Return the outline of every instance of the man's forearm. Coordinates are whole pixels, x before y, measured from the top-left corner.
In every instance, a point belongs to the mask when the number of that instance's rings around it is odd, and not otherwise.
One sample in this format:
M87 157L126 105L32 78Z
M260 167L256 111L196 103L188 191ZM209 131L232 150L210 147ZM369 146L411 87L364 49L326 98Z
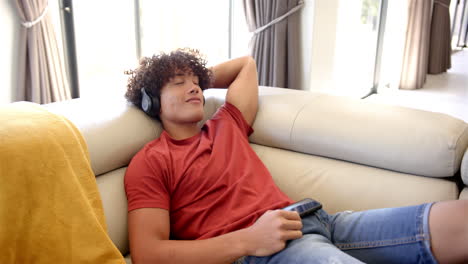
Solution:
M216 264L231 263L243 256L269 256L278 252L286 247L286 241L296 239L302 237L302 224L299 214L296 212L281 210L271 210L264 213L252 226L216 237L203 240L190 241L151 239L147 239L143 241L133 240L138 246L131 247L131 251L133 263L139 264L154 263L180 263L184 264L199 263L209 263ZM156 229L156 235L148 234L152 237L158 237Z
M238 108L247 122L251 126L255 118L258 108L258 79L256 67L256 64L253 58L249 56L245 56L225 62L215 66L212 68L214 76L214 88L225 88L230 87L226 95L226 101Z
M213 88L227 88L236 78L242 70L248 67L255 67L255 64L252 58L248 56L237 58L217 65L212 68L214 79Z
M215 264L230 263L243 256L248 254L248 248L245 237L246 230L244 229L213 238L202 240L187 241L183 240L157 240L153 243L148 243L147 247L144 252L139 252L138 256L142 256L143 259L134 258L133 260L136 264L157 263L184 263L188 264L193 263L211 263Z

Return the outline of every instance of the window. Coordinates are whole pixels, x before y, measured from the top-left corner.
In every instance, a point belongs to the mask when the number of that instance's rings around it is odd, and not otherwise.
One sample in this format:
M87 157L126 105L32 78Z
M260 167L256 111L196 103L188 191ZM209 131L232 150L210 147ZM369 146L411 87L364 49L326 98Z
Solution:
M399 89L400 78L403 65L403 57L404 53L407 27L408 17L408 12L401 12L408 9L408 3L404 1L388 1L388 6L386 14L385 33L383 44L382 63L380 71L380 81L378 89L378 93L394 91Z
M74 29L80 97L88 98L97 97L102 98L111 94L124 94L128 77L123 71L137 67L139 56L150 56L164 52L168 52L178 48L188 47L197 49L205 55L209 65L213 65L231 58L246 55L251 34L248 32L241 1L231 0L206 0L194 1L188 0L154 1L150 0L118 1L105 0L99 1L82 0L73 2ZM72 31L65 34L73 34Z
M230 2L226 0L205 0L201 1L185 0L157 1L149 0L140 0L140 21L141 47L143 56L149 56L163 52L168 52L178 48L188 47L198 49L202 54L206 55L209 64L216 64L229 58L229 32Z
M242 2L238 0L231 0L232 4L232 29L231 52L231 58L241 57L249 54L249 44L253 34L249 32L243 8Z
M379 30L380 10L381 0L332 0L328 1L315 1L315 14L312 50L311 90L317 90L335 94L346 95L356 97L362 97L366 95L373 89L376 59L377 43Z
M80 91L80 97L87 98L104 98L112 94L119 94L123 95L126 87L127 77L123 71L133 68L137 65L135 30L134 5L133 1L121 1L103 0L99 1L85 0L73 1L73 8L78 72Z
M468 31L468 5L467 1L451 1L450 9L450 13L452 18L451 32L452 38L452 49L456 50L460 48L467 47Z

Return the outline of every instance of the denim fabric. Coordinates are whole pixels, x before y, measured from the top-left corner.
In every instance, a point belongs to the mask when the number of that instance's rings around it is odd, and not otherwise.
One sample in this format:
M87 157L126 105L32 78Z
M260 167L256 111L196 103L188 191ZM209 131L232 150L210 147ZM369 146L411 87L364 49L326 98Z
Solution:
M396 263L400 264L407 263L437 263L431 252L428 222L429 212L432 204L425 204L416 206L380 209L357 212L343 212L332 215L327 214L324 210L320 210L302 220L303 224L303 237L299 239L288 242L285 249L273 255L266 257L260 257L248 256L243 259L244 264L260 263L265 264L275 264L338 263L352 264L357 263Z

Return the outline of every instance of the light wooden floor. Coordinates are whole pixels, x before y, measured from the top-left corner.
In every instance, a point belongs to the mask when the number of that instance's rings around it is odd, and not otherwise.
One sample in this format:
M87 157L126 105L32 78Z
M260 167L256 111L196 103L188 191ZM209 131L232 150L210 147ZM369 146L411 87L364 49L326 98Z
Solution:
M452 56L452 68L445 73L436 75L428 75L426 83L422 89L414 90L400 90L371 95L364 100L371 100L369 101L398 105L420 109L436 112L446 113L447 114L463 120L468 123L468 49L455 52Z

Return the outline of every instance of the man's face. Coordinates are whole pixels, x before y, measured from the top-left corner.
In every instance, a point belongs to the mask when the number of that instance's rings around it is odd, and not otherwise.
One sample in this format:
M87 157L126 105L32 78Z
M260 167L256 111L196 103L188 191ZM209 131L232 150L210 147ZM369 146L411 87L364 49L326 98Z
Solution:
M180 123L196 123L202 120L204 115L203 102L203 96L202 91L199 85L199 77L190 72L178 72L174 78L170 79L168 83L161 88L161 110L160 117L163 122Z

